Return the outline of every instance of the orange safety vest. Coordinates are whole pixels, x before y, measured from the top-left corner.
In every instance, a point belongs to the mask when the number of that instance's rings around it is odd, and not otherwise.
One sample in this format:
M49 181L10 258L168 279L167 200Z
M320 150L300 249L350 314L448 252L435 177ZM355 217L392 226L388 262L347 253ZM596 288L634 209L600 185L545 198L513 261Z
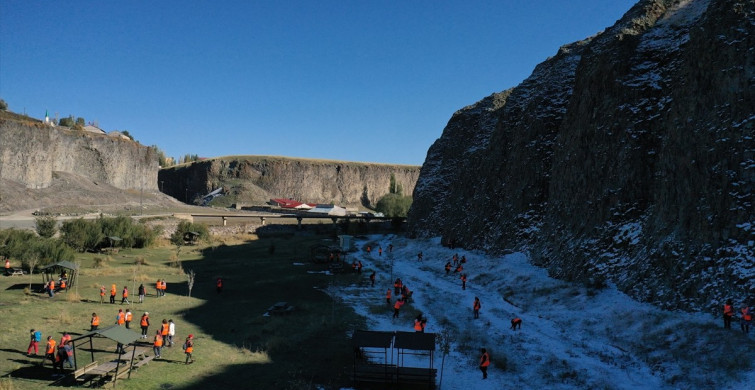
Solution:
M66 287L66 281L64 280L62 280L60 285L60 289L65 289Z
M728 316L732 316L735 314L731 305L726 304L725 306L724 304L724 315Z
M149 326L148 318L150 318L146 315L143 315L141 318L140 325L143 326Z
M744 320L746 321L750 321L752 320L752 316L750 312L748 307L745 307L741 309L741 312Z
M187 340L186 343L186 347L185 352L188 353L192 353L193 351L193 341L189 340Z
M159 279L156 283L156 288L157 290L161 290L162 288L162 284L160 280Z
M387 290L386 297L388 299L392 298L391 297L391 290L389 290L391 289Z
M124 289L122 293L122 296L125 298L129 297L128 296L128 290L126 289Z
M48 287L52 290L56 289L55 288L55 283L54 281L50 281L50 287Z
M163 281L162 283L161 281L161 288L162 290L166 290L167 288L167 283Z
M117 316L117 324L120 325L124 323L125 321L125 316L123 312L119 312Z
M104 287L105 286L101 286L100 291L100 296L105 296L106 291Z
M400 300L399 300L394 304L394 308L396 309L400 309L403 306L404 302Z
M71 336L69 335L65 335L61 337L60 346L63 346L67 341L71 340Z
M417 320L415 319L414 327L415 331L420 332L422 331L422 325L420 320Z
M164 337L165 336L169 334L169 324L162 324L161 333Z
M222 287L222 281L223 280L219 279L217 281L217 286L218 288Z
M116 286L114 285L111 286L110 294L111 296L115 296L117 291Z
M56 343L54 339L50 339L47 343L47 349L46 353L49 354L55 353L55 347Z
M95 326L99 326L100 322L100 320L99 316L93 316L91 320L91 325Z
M131 322L132 320L132 313L130 312L126 312L125 315L125 321L127 322Z
M161 347L163 344L163 337L160 335L155 335L154 341L153 345L156 347Z
M479 310L481 308L481 304L479 300L475 300L473 307L474 310Z
M9 260L6 260L5 263L5 268L8 269L10 268L10 264Z
M481 357L480 364L480 366L484 367L488 367L490 364L490 360L489 355L486 351Z

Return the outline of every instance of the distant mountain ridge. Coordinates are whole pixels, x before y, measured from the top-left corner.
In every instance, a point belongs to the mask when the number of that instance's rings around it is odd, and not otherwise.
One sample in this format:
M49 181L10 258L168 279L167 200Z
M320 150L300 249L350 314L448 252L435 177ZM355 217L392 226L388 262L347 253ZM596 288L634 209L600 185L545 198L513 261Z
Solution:
M616 24L596 36L561 47L556 55L537 66L530 77L517 87L490 96L455 113L440 137L430 149L418 179L409 218L410 231L421 236L441 235L445 241L493 252L523 250L556 277L593 283L610 282L637 299L672 308L717 308L725 299L755 297L755 220L753 202L755 169L755 1L718 0L642 0L629 10Z

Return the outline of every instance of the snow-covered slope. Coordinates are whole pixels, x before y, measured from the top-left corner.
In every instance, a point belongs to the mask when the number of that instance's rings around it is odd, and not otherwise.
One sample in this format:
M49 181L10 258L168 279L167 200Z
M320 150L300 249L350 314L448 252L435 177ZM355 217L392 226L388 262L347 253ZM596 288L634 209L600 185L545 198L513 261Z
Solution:
M447 332L453 341L443 369L442 389L608 389L738 389L750 387L755 379L752 350L755 346L755 329L747 336L737 329L725 330L719 320L710 315L663 311L654 306L637 302L612 287L587 287L550 278L543 269L532 266L524 254L516 253L498 257L475 251L452 249L441 246L439 238L412 240L396 236L372 236L358 243L360 248L393 245L393 252L384 251L382 256L362 250L350 256L350 260L360 260L364 263L363 279L357 284L330 293L367 317L370 330L413 331L413 320L419 312L428 320L426 332L435 333ZM392 278L401 278L413 293L413 300L402 308L398 319L392 319L392 311L384 299L386 289L392 288ZM464 270L469 276L466 290L462 290L459 274L452 272L447 276L442 266L456 253L467 258ZM484 381L478 368L479 349L485 347L491 354L490 378ZM475 295L482 300L480 319L473 319L472 306ZM428 359L406 360L406 366L428 367ZM523 318L522 330L510 330L510 320L515 317ZM442 352L436 348L435 365L440 379ZM373 269L378 273L375 287L370 286L368 276ZM417 260L418 252L423 252L423 262Z

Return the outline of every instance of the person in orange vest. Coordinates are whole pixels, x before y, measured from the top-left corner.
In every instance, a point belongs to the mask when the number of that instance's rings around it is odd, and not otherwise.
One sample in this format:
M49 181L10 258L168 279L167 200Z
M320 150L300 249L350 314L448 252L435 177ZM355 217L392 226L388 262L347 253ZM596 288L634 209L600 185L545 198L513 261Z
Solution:
M746 302L741 309L740 326L742 330L745 334L749 334L749 330L752 320L752 308L748 307Z
M125 322L125 315L122 309L119 309L118 314L117 312L116 320L115 324L116 324L120 326L124 324Z
M49 297L54 297L55 289L55 282L54 280L50 280L47 287L48 291Z
M92 317L90 321L90 331L92 331L97 330L100 323L100 319L98 315L97 314L93 312L92 315Z
M161 352L163 344L163 338L160 331L161 330L157 330L153 341L153 351L155 355L155 358L160 358L161 356Z
M462 282L462 289L465 290L466 288L467 276L466 274L462 274L460 278Z
M483 375L483 379L487 379L487 370L490 364L490 357L486 349L482 347L481 352L480 363L479 367Z
M167 284L165 280L166 279L162 279L161 284L161 292L162 296L165 296L167 288Z
M45 353L45 358L50 360L54 367L55 363L56 345L56 341L51 337L53 336L47 336L47 341ZM42 364L43 366L44 364L44 360Z
M455 273L459 273L463 271L463 266L460 262L455 269Z
M394 309L393 318L398 318L400 309L404 304L405 303L403 299L404 298L399 298L394 305Z
M60 341L60 346L64 346L67 342L71 340L71 336L66 332L64 331Z
M125 319L125 325L126 329L130 329L130 323L132 320L132 316L133 318L132 311L131 313L130 309L126 309L125 316L124 321Z
M414 328L415 332L422 332L422 328L420 316L414 320Z
M104 285L101 285L100 290L100 302L101 304L104 303L104 298L106 293L106 289L105 289Z
M382 247L383 246L379 246L378 251L380 258L382 255L382 250L383 252Z
M357 273L361 274L362 269L363 267L363 265L361 261L362 260L358 261L357 268Z
M371 247L369 244L366 248L366 251L368 255L371 253Z
M444 269L445 267L446 274L447 276L450 272L451 268L452 267L451 262L448 262L446 263Z
M11 268L9 259L7 257L5 260L5 274L6 276L10 276L11 272Z
M163 294L161 294L162 290L162 282L159 278L156 282L156 296L159 297Z
M110 302L111 304L115 304L115 298L117 291L116 284L112 284L111 286L110 293Z
M219 295L222 291L223 287L223 283L222 278L217 278L216 285L216 290Z
M386 296L386 301L389 306L391 303L391 290L389 289L387 289Z
M146 339L148 336L148 328L150 324L149 321L149 314L148 312L144 312L144 313L141 317L140 321L141 331L141 338Z
M479 311L481 307L481 303L478 297L475 297L473 305L474 318L476 319L479 318Z
M169 326L170 328L168 321L165 319L163 319L162 322L160 330L159 330L163 340L164 345L168 340L169 336Z
M454 254L452 257L453 265L457 265L458 263L458 254Z
M121 304L124 304L124 302L128 304L130 304L128 297L129 294L127 286L124 286L123 290L122 291L122 299Z
M193 359L193 355L192 357L194 342L193 335L189 334L183 346L184 351L186 355L186 359L185 364L190 364L194 362Z
M733 304L731 299L728 299L725 304L723 308L723 312L724 326L725 329L731 329L731 324L734 313Z
M65 291L67 287L67 280L65 279L61 279L60 281L60 285L59 289L62 291Z
M403 285L403 284L400 278L397 278L395 282L394 283L394 295L399 295L401 292Z
M370 275L371 286L374 286L376 277L376 273L374 270Z
M517 318L512 319L511 322L511 328L512 330L521 329L521 326L522 322L521 318L515 317Z

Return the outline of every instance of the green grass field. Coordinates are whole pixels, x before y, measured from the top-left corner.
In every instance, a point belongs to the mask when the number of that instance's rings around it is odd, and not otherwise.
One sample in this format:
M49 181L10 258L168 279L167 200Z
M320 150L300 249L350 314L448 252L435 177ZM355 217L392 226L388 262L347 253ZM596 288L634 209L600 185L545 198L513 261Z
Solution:
M352 274L332 276L307 271L323 271L325 266L309 262L309 249L311 245L325 242L323 237L314 235L258 239L250 234L202 246L183 247L176 261L176 248L168 245L142 250L127 250L111 255L80 254L77 258L82 267L76 287L51 299L44 294L24 291L30 282L41 286L41 275L0 277L0 328L0 390L44 388L52 382L53 371L50 365L39 367L40 358L26 357L30 329L35 328L59 340L63 330L75 336L88 332L91 312L97 312L102 319L102 327L112 324L119 308L130 308L134 314L133 331L139 332L138 319L144 311L149 311L151 320L150 336L162 319L173 319L177 327L176 346L163 349L162 359L153 361L133 372L130 379L118 380L117 387L125 389L255 388L266 389L308 389L318 385L333 389L349 384L348 374L352 361L349 332L363 326L363 321L348 307L335 305L330 297L317 289L327 287L329 283L352 284L360 277ZM99 303L99 285L105 285L108 290L112 282L119 286L116 305ZM114 343L108 340L97 340L95 359L102 362L114 357ZM181 344L188 333L195 335L194 365L185 365ZM295 306L295 311L285 316L263 316L267 308L280 300ZM167 279L167 296L155 297L154 283L159 278ZM76 347L79 366L91 360L87 344ZM136 288L141 282L147 287L148 295L143 304L133 303L137 299ZM120 292L124 284L129 287L132 305L120 305ZM185 272L196 272L196 280L190 298ZM215 292L216 277L222 277L225 285L222 294ZM105 259L103 266L95 268L95 258Z

